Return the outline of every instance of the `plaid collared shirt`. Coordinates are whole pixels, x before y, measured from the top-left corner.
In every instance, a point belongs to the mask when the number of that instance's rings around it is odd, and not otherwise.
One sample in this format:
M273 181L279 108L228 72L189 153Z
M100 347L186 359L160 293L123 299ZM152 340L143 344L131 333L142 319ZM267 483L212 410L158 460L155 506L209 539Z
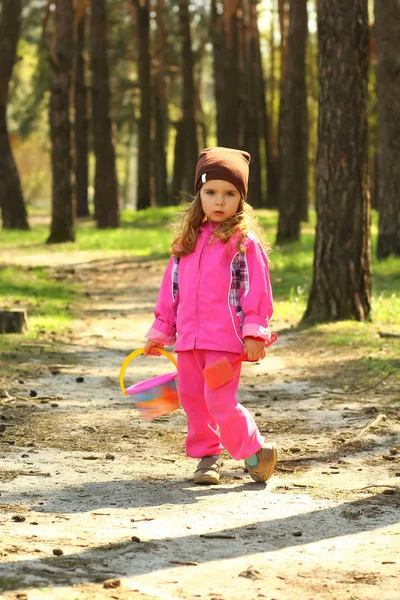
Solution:
M249 278L245 254L239 252L234 257L231 263L231 282L229 294L229 305L234 306L237 314L242 312L240 301L241 292L246 292L248 290Z
M180 257L174 257L174 263L172 273L172 294L174 301L179 291L178 275Z

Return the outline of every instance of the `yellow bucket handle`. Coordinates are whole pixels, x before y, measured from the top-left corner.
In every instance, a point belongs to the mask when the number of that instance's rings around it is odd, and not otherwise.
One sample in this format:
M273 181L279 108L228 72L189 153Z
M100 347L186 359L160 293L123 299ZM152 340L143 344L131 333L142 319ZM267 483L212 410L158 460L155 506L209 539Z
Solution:
M133 358L140 355L144 353L145 348L143 347L134 351L127 356L123 362L120 369L119 378L120 387L123 394L127 396L124 384L124 377L126 369ZM177 369L177 363L174 357L170 353L165 350L161 348L155 348L158 352L169 359L175 366Z

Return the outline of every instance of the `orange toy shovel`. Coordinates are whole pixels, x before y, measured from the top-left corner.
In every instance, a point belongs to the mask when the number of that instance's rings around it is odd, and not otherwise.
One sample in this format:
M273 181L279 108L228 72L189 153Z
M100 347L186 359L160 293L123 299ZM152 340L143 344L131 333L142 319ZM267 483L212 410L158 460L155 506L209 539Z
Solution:
M248 358L246 355L241 355L232 362L226 357L223 357L217 360L208 366L203 371L204 377L210 389L215 389L230 381L234 376L233 366ZM266 347L277 341L278 337L277 333L272 333Z

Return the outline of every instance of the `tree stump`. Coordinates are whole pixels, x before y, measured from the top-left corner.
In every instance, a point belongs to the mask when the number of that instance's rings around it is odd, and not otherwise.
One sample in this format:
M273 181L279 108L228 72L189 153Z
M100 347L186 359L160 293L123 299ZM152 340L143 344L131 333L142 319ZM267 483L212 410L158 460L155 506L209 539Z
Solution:
M14 309L12 310L0 310L0 333L21 333L25 331L28 327L27 322L27 316L26 309Z

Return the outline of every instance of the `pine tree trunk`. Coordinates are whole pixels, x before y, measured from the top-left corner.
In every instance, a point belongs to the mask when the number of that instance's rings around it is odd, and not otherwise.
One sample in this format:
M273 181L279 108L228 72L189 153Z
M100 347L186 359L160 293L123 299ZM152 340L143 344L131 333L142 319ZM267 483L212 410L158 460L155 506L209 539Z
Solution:
M267 178L267 208L272 209L278 208L279 185L278 164L277 134L274 117L276 102L275 59L276 54L275 45L275 0L271 0L270 23L270 68L269 91L269 105L270 109L269 113L265 112L266 123L264 125L265 133L265 147Z
M174 165L172 187L172 202L178 205L181 201L181 194L183 187L184 171L186 167L185 162L185 150L184 141L185 137L184 132L184 121L182 120L176 123L176 134L174 148Z
M77 217L85 217L89 215L88 196L88 130L89 126L87 110L87 92L85 70L86 70L84 53L85 49L85 44L87 19L84 15L76 26L75 69L75 127L74 131L75 149L75 172Z
M138 131L138 176L137 209L141 210L151 206L151 119L152 115L151 96L151 73L150 69L151 65L150 52L150 4L149 0L130 0L132 5L136 28L138 71L138 81L140 92L140 115Z
M281 122L280 173L279 216L277 239L278 244L300 240L300 224L307 205L308 143L307 93L306 86L305 56L307 33L307 0L291 0L290 5L288 38L287 42L286 71L283 88Z
M224 54L225 50L223 23L222 17L218 13L216 0L212 0L211 5L211 24L210 28L213 47L213 67L214 91L216 106L216 117L217 139L217 144L223 145L224 131L224 70L225 58Z
M251 166L249 178L249 186L248 199L252 206L260 208L263 204L261 176L260 137L262 118L261 96L265 94L262 80L260 80L259 47L257 16L257 0L246 0L243 5L244 11L244 44L245 66L244 70L245 90L243 108L243 146L251 155Z
M115 152L113 140L112 124L110 114L110 94L109 71L107 55L107 13L105 0L97 0L91 3L90 46L90 58L92 74L92 118L93 146L96 164L95 171L95 216L98 228L115 228L119 226L118 182L117 178Z
M203 77L203 69L205 60L206 48L208 41L208 37L205 25L200 20L200 31L198 41L198 47L197 54L198 58L197 63L197 67L195 70L194 82L195 92L195 107L198 138L200 139L202 148L208 147L207 138L207 122L204 114L201 90Z
M280 169L281 159L280 155L281 151L281 136L282 122L284 110L284 91L286 75L287 44L288 30L289 0L277 0L278 6L278 12L280 36L280 46L279 50L280 58L280 69L279 92L279 108L277 130L278 160L278 204L279 206L280 180Z
M367 187L367 108L368 46L369 34L367 0L355 0L351 4L346 0L318 0L319 77L320 86L319 101L318 142L316 173L317 221L314 261L313 283L304 320L315 322L349 319L366 320L370 313L371 278L370 233L370 211Z
M183 191L193 193L196 164L198 159L198 148L196 118L196 94L194 80L194 64L191 40L190 18L189 11L189 4L188 0L180 0L179 5L180 31L182 43L183 90L182 115L185 164L185 170L183 176Z
M241 121L242 109L241 88L243 84L240 65L241 59L239 47L239 31L241 27L240 18L241 20L241 0L223 0L224 38L224 64L223 87L224 91L222 109L222 115L221 138L218 139L218 143L223 146L238 148L242 147L241 132Z
M377 155L379 224L377 255L379 259L385 259L391 254L400 256L400 55L399 51L400 35L400 3L396 0L375 0L375 31L377 62L378 122L378 140Z
M74 16L72 0L57 0L55 6L55 46L50 56L52 69L51 80L51 92L49 117L52 146L52 218L50 235L46 243L60 243L75 240L75 197L73 187L73 169L70 109L74 46Z
M153 88L155 129L153 144L155 191L155 201L158 206L165 206L171 203L168 190L167 179L167 169L166 138L168 123L168 110L166 98L165 79L165 61L164 57L166 52L165 9L164 0L158 0L156 11L156 20L157 26L155 38Z
M3 228L25 230L29 229L19 176L10 145L6 118L9 84L16 58L17 46L20 33L21 0L3 0L0 22L0 152L0 205L3 221Z
M312 106L316 105L318 101L318 85L317 62L318 52L316 35L313 33L308 34L308 42L306 52L307 94ZM314 120L309 119L308 136L308 195L309 203L315 205L315 161L317 149L317 140L316 129ZM308 214L303 216L302 220L305 221ZM316 111L312 110L312 114L316 114Z

